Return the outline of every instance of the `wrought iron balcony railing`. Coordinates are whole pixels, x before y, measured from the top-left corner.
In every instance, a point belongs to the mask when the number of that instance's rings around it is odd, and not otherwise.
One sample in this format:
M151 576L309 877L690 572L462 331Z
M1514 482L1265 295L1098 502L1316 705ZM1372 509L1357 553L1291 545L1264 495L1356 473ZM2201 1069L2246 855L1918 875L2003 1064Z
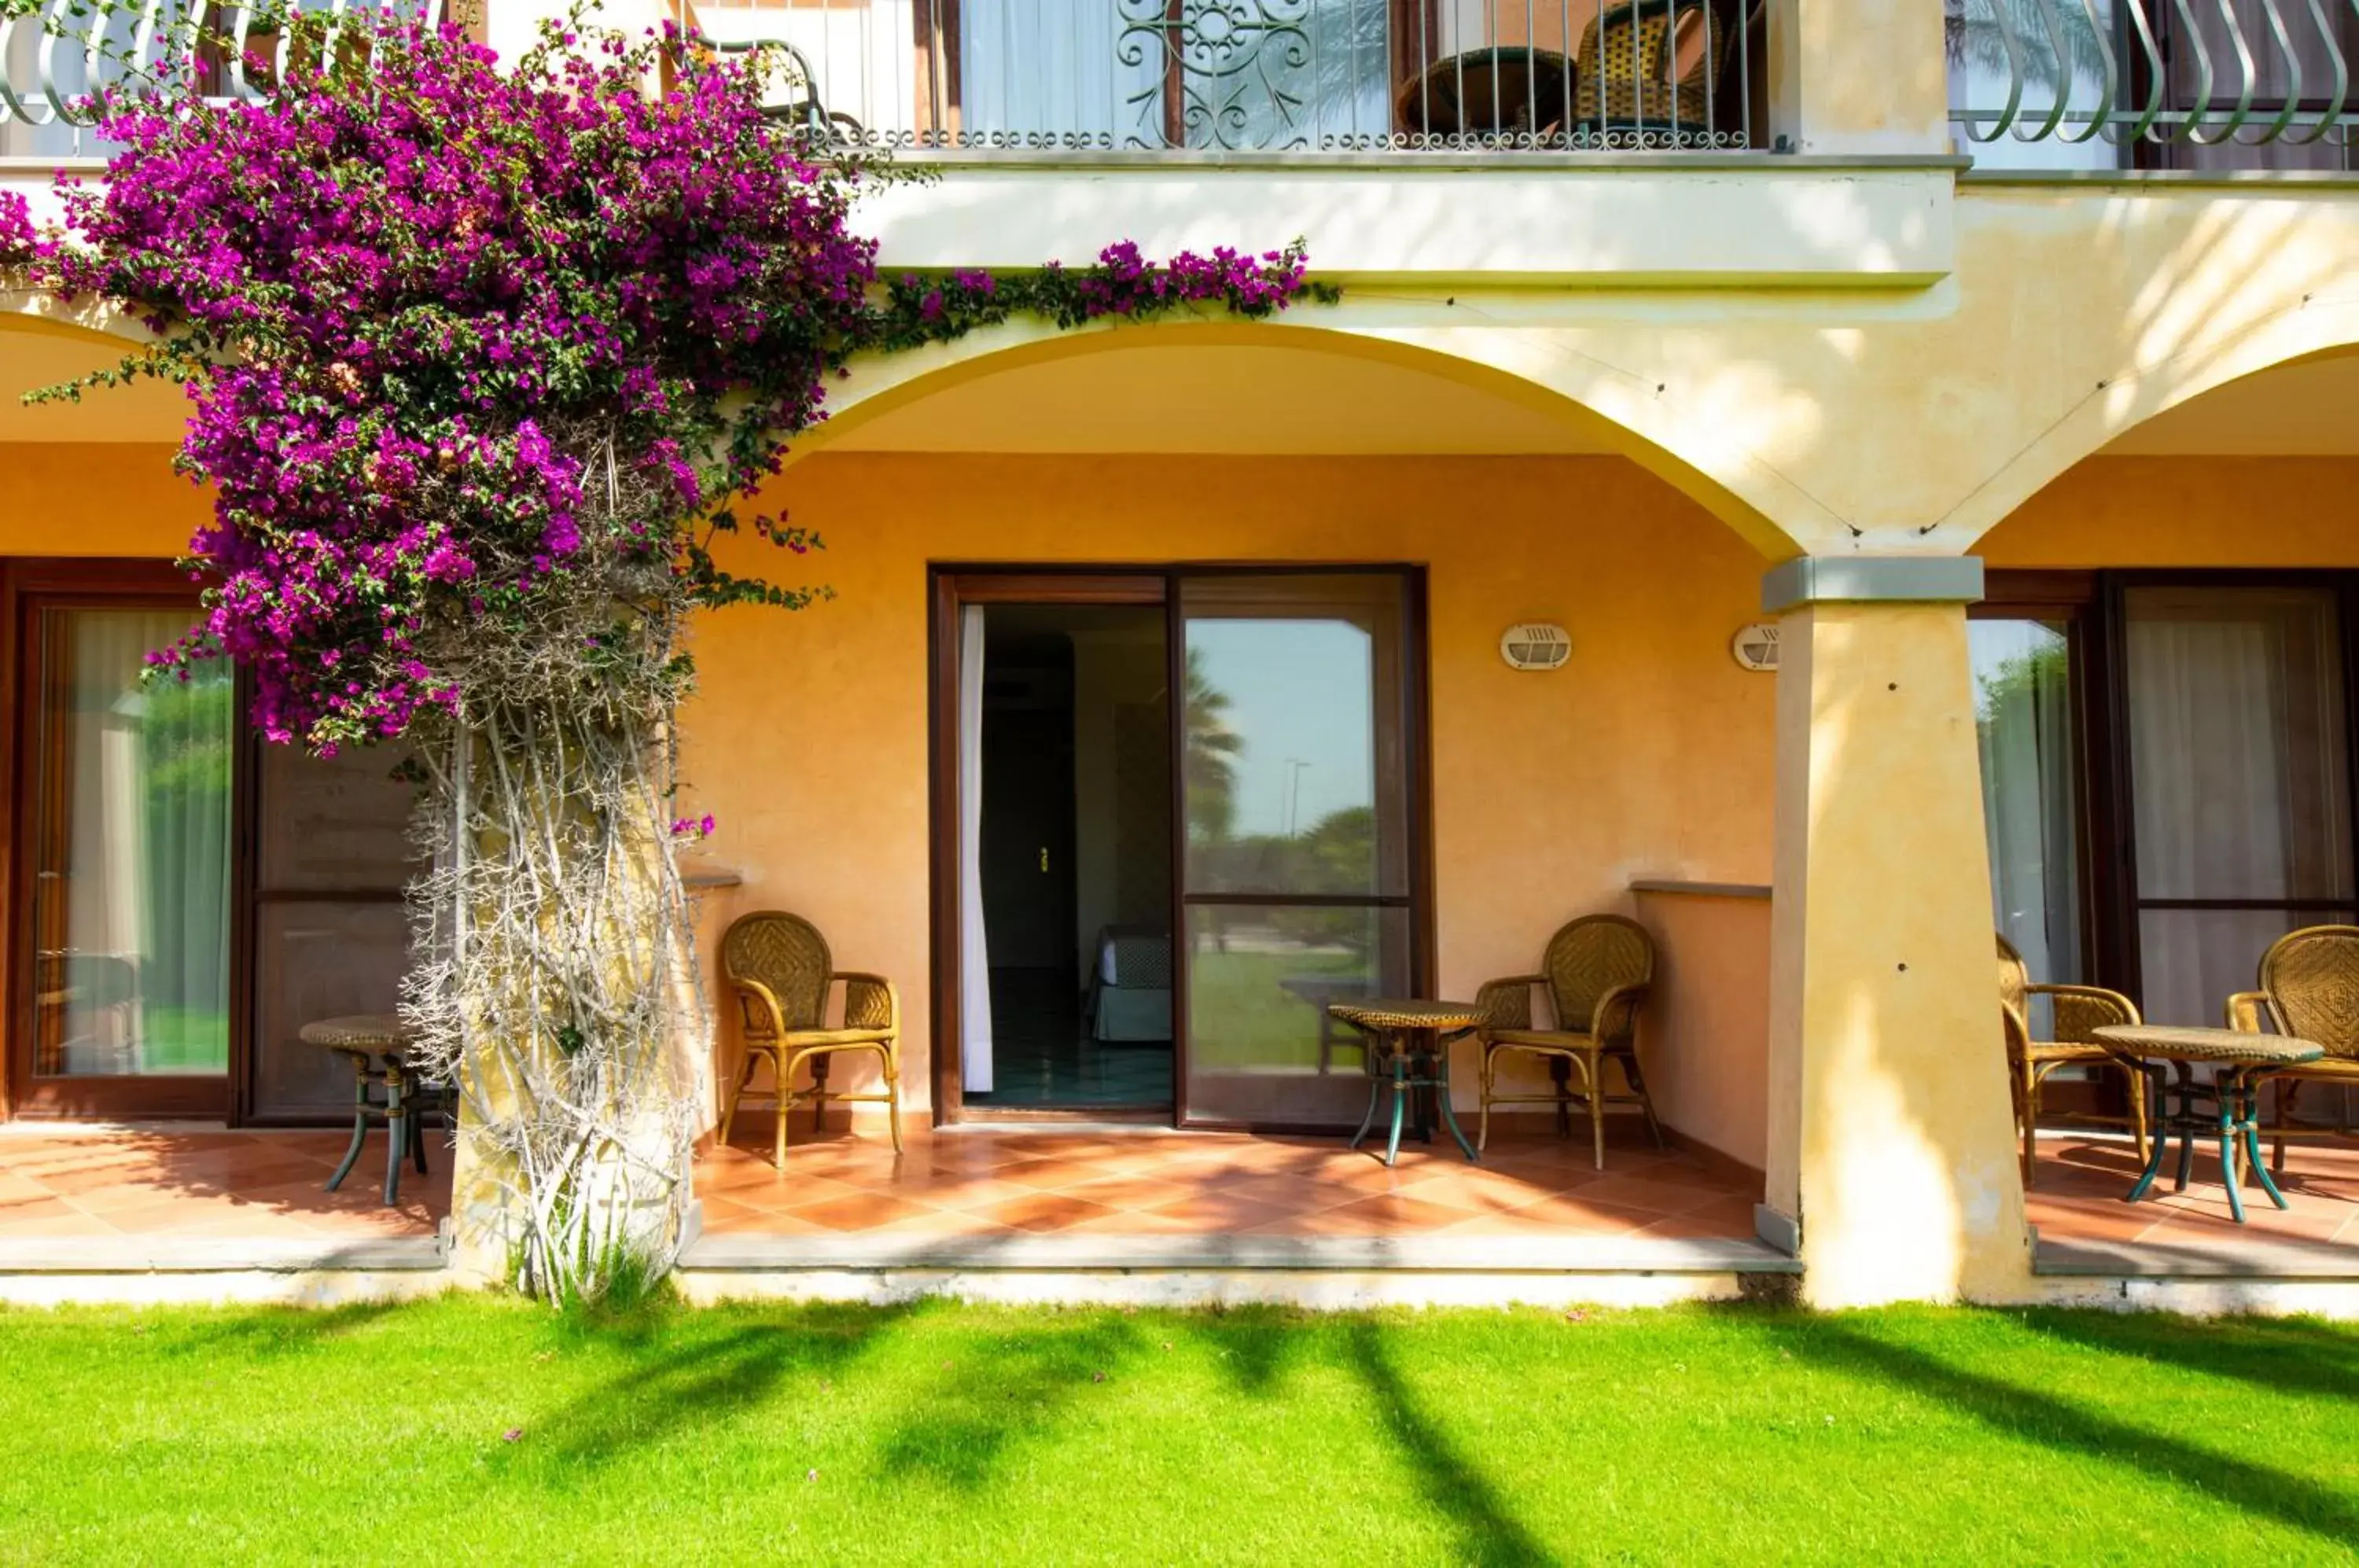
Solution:
M797 0L703 1L693 21L723 44L764 40L788 44L809 69L810 93L799 107L818 110L841 135L885 147L939 149L1316 154L1415 150L1734 149L1759 145L1758 0Z
M285 28L265 21L259 9L225 0L39 0L22 14L0 23L0 157L61 158L103 155L107 146L93 129L92 93L112 87L135 92L163 67L168 50L194 46L207 91L226 98L266 97L293 43ZM439 0L305 0L299 8L320 25L310 47L337 48L341 23L378 14L442 16L461 8Z
M1946 0L1952 118L1962 144L1982 162L2020 166L2344 169L2353 166L2359 103L2349 71L2359 22L2355 0Z
M1761 145L1760 0L709 0L686 11L689 22L723 49L784 44L801 80L781 86L780 110L847 142L906 149L1306 155L1426 150L1735 149ZM0 155L62 158L103 153L85 99L93 89L134 78L197 6L215 46L214 83L225 97L265 93L279 38L256 37L251 15L226 0L42 0L38 10L0 27ZM447 0L302 0L330 21L384 5L441 10Z

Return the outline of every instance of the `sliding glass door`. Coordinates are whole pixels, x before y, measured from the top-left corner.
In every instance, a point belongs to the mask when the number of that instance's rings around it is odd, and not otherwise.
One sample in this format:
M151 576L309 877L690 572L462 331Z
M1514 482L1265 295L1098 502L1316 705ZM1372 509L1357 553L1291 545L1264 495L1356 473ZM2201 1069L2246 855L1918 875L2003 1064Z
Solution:
M12 1100L19 1110L100 1116L226 1116L233 1018L234 681L225 662L208 661L184 681L141 681L147 654L185 636L195 615L192 602L31 595L22 603L19 860L17 1029Z
M1346 1126L1355 1123L1367 1099L1360 1059L1326 1018L1328 1003L1351 996L1412 994L1419 978L1415 956L1409 579L1396 572L1189 575L1180 578L1175 683L1180 733L1185 1116L1191 1121Z
M2224 996L2252 985L2260 954L2278 936L2298 927L2354 920L2354 856L2343 640L2336 593L2329 587L2130 586L2121 596L2130 801L2134 833L2133 935L2147 1018L2161 1023L2218 1025Z

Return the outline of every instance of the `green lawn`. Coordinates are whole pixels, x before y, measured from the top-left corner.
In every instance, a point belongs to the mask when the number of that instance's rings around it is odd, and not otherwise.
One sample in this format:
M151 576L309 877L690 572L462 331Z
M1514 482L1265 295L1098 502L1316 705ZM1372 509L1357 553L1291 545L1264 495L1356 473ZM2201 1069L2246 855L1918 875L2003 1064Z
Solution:
M1655 1313L1471 1312L1364 1316L835 1308L664 1309L592 1327L506 1302L456 1300L327 1312L92 1310L0 1316L0 1559L10 1562L810 1563L2120 1562L2347 1562L2359 1537L2359 1331L2305 1323L1926 1311L1811 1317L1750 1308Z

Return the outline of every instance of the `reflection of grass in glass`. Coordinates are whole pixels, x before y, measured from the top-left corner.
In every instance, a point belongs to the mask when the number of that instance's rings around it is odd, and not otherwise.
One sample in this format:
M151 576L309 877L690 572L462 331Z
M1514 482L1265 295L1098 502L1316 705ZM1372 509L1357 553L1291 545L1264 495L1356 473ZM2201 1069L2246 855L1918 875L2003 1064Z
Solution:
M1321 1010L1281 986L1294 979L1365 978L1370 971L1363 959L1345 952L1241 953L1199 948L1194 954L1190 1002L1190 1061L1199 1067L1315 1067Z
M144 1070L148 1073L219 1073L226 1071L229 1018L225 1010L149 1005L142 1009Z

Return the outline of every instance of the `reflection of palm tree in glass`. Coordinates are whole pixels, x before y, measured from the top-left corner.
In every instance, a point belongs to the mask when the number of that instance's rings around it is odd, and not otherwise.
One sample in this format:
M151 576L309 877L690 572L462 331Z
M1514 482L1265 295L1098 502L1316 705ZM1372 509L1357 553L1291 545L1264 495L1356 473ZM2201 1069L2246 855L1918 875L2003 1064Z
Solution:
M2107 60L2090 5L2082 0L1944 0L1945 42L1949 58L1954 63L1990 71L2006 78L2011 71L2009 40L2013 41L2026 84L2064 89L2071 80L2101 81L2107 71ZM2106 9L2104 0L2093 0L2101 13Z
M1201 649L1190 648L1186 658L1183 724L1185 795L1188 823L1191 834L1202 842L1225 842L1232 834L1235 811L1235 761L1245 751L1245 739L1228 726L1229 695L1212 685L1203 670Z

